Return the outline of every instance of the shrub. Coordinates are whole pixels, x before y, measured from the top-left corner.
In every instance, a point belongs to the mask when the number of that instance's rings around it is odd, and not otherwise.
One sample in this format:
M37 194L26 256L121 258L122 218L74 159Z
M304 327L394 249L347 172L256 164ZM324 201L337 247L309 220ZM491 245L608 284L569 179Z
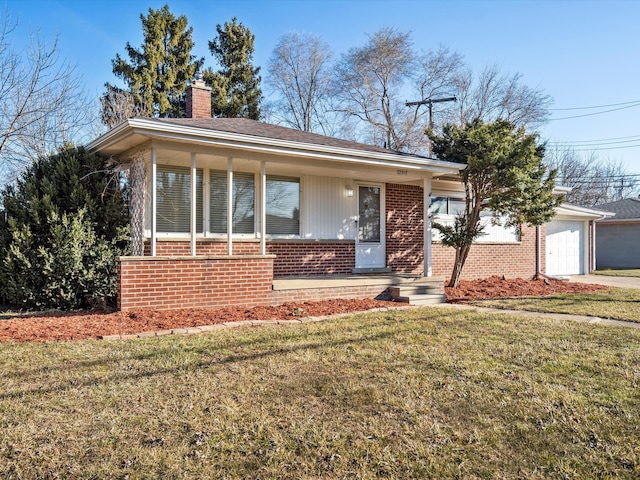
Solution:
M35 162L16 183L5 188L1 195L7 217L0 218L0 294L6 302L28 309L56 308L60 309L105 308L114 304L117 292L117 256L126 254L128 247L128 214L124 198L122 185L117 174L110 169L107 161L80 148L66 146L57 154Z
M39 243L32 233L29 225L18 226L13 222L12 234L13 238L3 262L3 272L6 276L3 294L13 304L28 308L56 308L65 310L87 308L106 308L114 305L117 292L116 276L117 256L125 253L118 243L129 235L126 228L120 229L120 236L110 241L96 234L95 230L87 218L85 210L81 210L74 214L66 213L61 216L53 212L47 220L49 230L46 244Z

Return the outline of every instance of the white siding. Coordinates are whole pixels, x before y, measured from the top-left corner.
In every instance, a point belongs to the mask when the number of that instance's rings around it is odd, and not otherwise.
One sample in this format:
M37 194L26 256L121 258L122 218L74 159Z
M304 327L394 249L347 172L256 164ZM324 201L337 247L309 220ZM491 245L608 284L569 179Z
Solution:
M301 218L303 223L301 229L302 238L311 239L355 239L356 235L356 196L347 197L346 189L348 185L355 189L356 183L347 179L311 176L306 176L302 178L301 211Z
M481 219L481 224L484 225L484 235L480 236L474 243L480 244L485 243L516 243L521 240L515 227L507 228L501 224L493 225L491 221L491 217L483 216ZM454 215L438 215L433 217L433 221L445 225L454 225ZM440 241L441 237L439 231L434 228L432 232L432 239L435 241Z

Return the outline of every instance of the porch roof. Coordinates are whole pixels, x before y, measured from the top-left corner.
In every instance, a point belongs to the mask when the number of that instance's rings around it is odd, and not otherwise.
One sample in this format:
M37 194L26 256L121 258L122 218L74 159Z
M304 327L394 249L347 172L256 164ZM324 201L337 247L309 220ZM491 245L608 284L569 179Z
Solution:
M402 168L405 167L435 173L457 173L464 165L412 154L394 151L371 145L316 134L241 118L173 119L161 118L130 118L88 144L86 149L117 158L150 140L179 143L201 148L206 147L301 158L320 160L327 160Z

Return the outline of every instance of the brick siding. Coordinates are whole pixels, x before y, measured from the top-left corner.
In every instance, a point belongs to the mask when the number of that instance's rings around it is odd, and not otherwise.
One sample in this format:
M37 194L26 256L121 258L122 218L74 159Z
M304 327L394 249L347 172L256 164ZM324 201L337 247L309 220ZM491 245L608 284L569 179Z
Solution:
M424 270L424 252L423 189L413 185L386 184L386 196L385 200L386 212L386 252L387 266L397 273L421 274Z
M156 240L156 256L191 256L190 244L190 240ZM214 256L227 255L227 242L218 240L206 240L198 239L196 243L196 256ZM242 241L234 240L232 247L234 255L260 255L260 242L255 240L251 241ZM144 256L150 256L150 242L146 240L144 248Z
M267 243L267 253L275 256L273 277L278 278L290 276L311 276L330 275L351 274L355 264L355 243L348 241L298 241L292 242L276 241Z
M273 291L272 301L274 305L281 305L287 302L318 301L337 298L350 299L359 299L374 298L380 300L387 300L391 298L387 287L379 285L372 285L368 286L330 287L321 288Z
M503 276L507 278L532 278L536 273L536 232L535 227L527 227L522 227L523 235L520 242L516 244L474 244L471 249L462 272L462 279L484 278L494 275ZM455 255L454 249L435 242L432 245L432 271L434 276L444 276L448 278L452 272ZM541 270L544 271L545 265L545 227L541 226Z
M120 310L136 308L172 309L185 308L219 308L236 305L249 306L268 305L272 302L273 256L235 256L226 257L120 257L118 264L118 306Z

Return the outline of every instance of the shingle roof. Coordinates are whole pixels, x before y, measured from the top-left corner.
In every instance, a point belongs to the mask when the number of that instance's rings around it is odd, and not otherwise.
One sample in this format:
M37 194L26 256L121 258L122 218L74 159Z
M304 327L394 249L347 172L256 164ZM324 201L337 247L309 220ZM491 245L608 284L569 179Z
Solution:
M616 213L615 217L614 217L609 220L634 219L640 219L640 198L629 198L597 206L596 208L602 210Z
M253 136L257 137L327 146L373 152L403 155L410 155L402 152L398 152L376 146L317 134L243 118L211 118L203 119L181 118L157 118L153 120L174 124ZM422 156L413 154L417 158Z

